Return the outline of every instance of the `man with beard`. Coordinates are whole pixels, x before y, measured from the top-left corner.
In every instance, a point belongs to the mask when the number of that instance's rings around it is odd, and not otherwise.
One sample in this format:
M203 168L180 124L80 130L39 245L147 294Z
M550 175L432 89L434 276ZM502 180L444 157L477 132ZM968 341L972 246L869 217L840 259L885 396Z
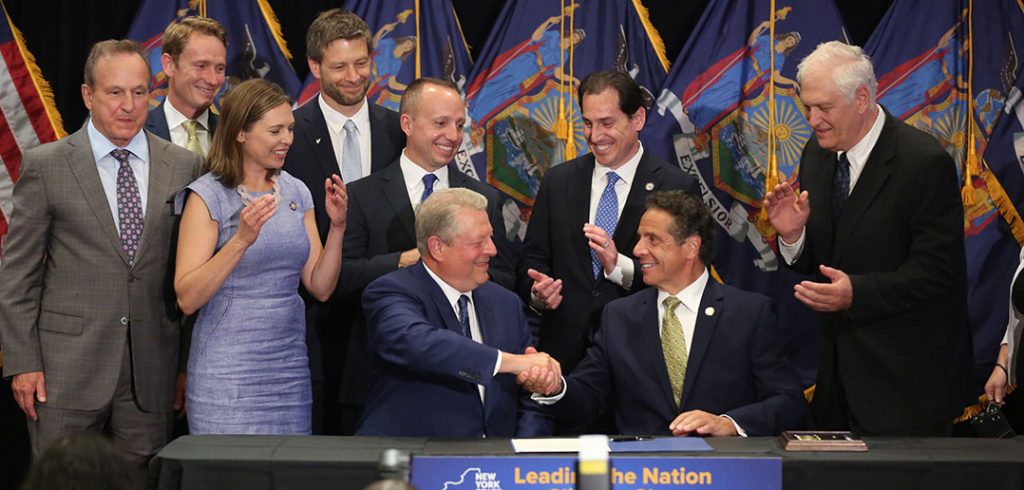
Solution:
M322 182L333 173L340 173L347 184L378 171L396 160L406 142L399 124L399 115L393 111L367 103L365 95L370 83L372 41L368 25L352 12L332 8L320 14L307 31L307 59L311 71L320 82L320 96L295 111L294 140L283 169L306 183L315 199L324 199ZM362 380L350 377L348 369L343 369L346 362L351 324L358 302L350 303L336 294L324 304L307 297L307 341L314 392L313 433L352 434L360 414ZM315 215L322 242L326 239L328 218L323 209L315 208ZM335 399L342 405L333 409Z

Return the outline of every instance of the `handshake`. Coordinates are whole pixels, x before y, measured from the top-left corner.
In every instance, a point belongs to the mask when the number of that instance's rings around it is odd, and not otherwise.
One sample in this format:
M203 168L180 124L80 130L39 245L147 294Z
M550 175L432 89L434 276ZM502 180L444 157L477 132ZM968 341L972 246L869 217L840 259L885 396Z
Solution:
M562 378L560 364L547 353L539 352L532 346L526 348L524 354L514 354L503 352L499 372L512 374L516 376L517 381L525 390L544 396L549 396L557 394L562 391Z

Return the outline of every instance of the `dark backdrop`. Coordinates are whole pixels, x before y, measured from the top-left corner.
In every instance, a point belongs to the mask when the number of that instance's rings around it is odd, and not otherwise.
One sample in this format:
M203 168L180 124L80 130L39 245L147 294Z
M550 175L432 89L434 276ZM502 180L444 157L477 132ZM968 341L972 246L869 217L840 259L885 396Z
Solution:
M90 46L97 41L125 36L142 0L4 0L7 11L15 24L23 33L27 44L53 89L57 106L63 117L65 128L71 133L81 125L87 113L81 101L82 68ZM668 60L675 59L710 0L641 0L649 10L651 20L665 42ZM305 30L319 12L340 4L341 0L269 0L281 24L288 47L294 56L292 63L301 80L308 72L305 59ZM454 0L456 11L475 60L478 56L506 0ZM852 42L863 46L892 0L835 0L846 25ZM443 0L423 0L427 5ZM538 2L551 0L524 0Z

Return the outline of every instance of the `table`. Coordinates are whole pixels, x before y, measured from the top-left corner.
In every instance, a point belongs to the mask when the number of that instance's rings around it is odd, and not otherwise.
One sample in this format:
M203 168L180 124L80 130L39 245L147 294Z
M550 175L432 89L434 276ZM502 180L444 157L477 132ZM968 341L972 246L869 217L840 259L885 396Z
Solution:
M309 436L186 436L173 441L154 458L150 468L150 486L161 490L226 489L256 490L271 489L361 489L378 478L377 465L381 452L389 447L405 450L414 455L504 455L515 457L509 439L466 440ZM672 453L685 457L746 456L777 456L782 458L783 489L883 489L887 488L1017 490L1024 488L1024 436L1003 440L956 438L866 438L870 451L863 453L785 452L775 438L713 438L706 440L716 451L705 453Z

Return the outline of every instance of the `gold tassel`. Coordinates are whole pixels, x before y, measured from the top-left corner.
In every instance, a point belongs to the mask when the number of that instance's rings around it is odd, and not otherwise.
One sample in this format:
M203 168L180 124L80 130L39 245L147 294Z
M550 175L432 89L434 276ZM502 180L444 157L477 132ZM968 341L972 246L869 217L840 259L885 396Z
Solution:
M4 6L0 2L0 8L4 8L4 14L7 19L17 47L30 75L31 80L42 103L49 122L53 129L56 139L60 139L68 135L64 129L61 116L55 105L53 91L47 80L42 76L42 72L37 64L33 55L27 48L22 34L14 25Z
M257 0L258 5L269 27L276 42L287 60L291 61L292 55L288 49L285 41L283 37L280 24L268 0Z
M961 191L962 203L966 207L975 205L973 179L980 167L976 150L973 91L973 0L968 2L968 33L967 37L968 53L968 88L967 113L968 149L963 174L963 185Z

